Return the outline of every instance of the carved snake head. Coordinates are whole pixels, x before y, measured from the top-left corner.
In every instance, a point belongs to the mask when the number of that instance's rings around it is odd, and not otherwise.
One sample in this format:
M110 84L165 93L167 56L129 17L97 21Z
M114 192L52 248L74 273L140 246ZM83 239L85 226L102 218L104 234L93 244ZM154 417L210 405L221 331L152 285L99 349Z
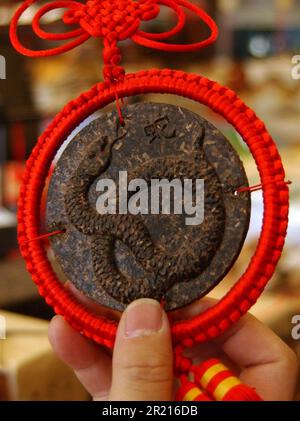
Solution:
M100 139L102 140L96 139L94 142L92 142L88 149L84 159L81 166L81 171L86 174L90 177L97 177L107 164L111 153L111 149L112 145L109 143L107 135Z

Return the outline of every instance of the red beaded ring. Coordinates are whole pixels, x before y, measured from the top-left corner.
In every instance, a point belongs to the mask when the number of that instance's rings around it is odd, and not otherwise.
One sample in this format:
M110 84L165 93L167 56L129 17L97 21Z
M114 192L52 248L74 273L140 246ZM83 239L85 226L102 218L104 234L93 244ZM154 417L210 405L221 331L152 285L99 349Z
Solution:
M106 319L94 313L81 304L61 283L54 272L48 259L43 241L39 240L30 242L29 240L38 236L40 232L40 216L39 212L41 197L51 163L58 149L67 137L78 124L92 113L114 101L116 91L119 98L150 93L165 93L183 96L204 104L222 116L235 127L249 147L257 164L262 183L264 202L264 214L263 225L259 244L247 270L224 298L213 307L192 319L173 323L172 330L174 342L183 344L198 343L218 336L240 318L256 301L273 273L282 251L288 223L288 205L289 193L281 160L274 142L266 130L262 121L230 90L201 76L168 70L152 70L126 75L123 81L117 84L106 82L98 84L69 103L56 117L39 139L27 163L20 194L18 220L19 224L19 243L28 268L39 289L40 294L45 297L47 303L54 307L55 312L62 315L73 327L95 341L108 347L113 347L117 327L117 323Z

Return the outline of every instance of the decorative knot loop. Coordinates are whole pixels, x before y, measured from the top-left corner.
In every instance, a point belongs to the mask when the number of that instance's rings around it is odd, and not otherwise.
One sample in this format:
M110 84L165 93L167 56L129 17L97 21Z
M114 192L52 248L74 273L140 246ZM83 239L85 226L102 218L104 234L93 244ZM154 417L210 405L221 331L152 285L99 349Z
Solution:
M212 44L218 36L218 29L216 23L200 8L187 0L89 0L83 3L72 0L59 0L48 3L42 6L35 15L32 22L32 28L35 34L42 39L54 41L70 40L65 44L48 50L34 51L24 47L18 37L17 30L20 17L28 8L39 0L26 0L17 10L11 22L10 29L10 35L11 41L16 50L25 55L33 57L50 56L66 52L81 44L91 37L103 38L104 44L104 49L103 53L104 65L103 71L105 79L113 83L120 81L124 76L125 72L121 65L121 53L118 47L118 42L130 38L138 44L163 51L185 52L198 50ZM210 35L207 39L189 45L175 44L161 42L179 33L185 25L186 17L184 9L188 9L199 17L212 30ZM160 5L167 6L174 11L177 17L177 23L171 30L161 33L153 33L145 32L139 29L141 22L156 18L160 10ZM67 25L74 25L78 28L65 33L49 33L41 28L40 21L43 16L54 9L65 9L62 20Z
M138 1L130 0L90 0L85 4L76 4L69 10L64 13L63 20L65 24L79 24L90 36L97 37L106 37L113 33L116 41L121 41L132 37L138 29L142 20L143 21L154 19L159 14L159 7L156 0L142 0Z
M154 19L159 14L159 7L156 0L142 0L138 1L132 0L90 0L85 4L80 4L76 3L72 8L64 13L63 20L66 25L78 25L88 34L93 37L100 37L104 38L103 60L104 64L103 74L105 79L113 83L117 82L123 79L125 74L124 68L119 65L121 61L121 52L117 45L118 42L132 37L137 31L142 21Z

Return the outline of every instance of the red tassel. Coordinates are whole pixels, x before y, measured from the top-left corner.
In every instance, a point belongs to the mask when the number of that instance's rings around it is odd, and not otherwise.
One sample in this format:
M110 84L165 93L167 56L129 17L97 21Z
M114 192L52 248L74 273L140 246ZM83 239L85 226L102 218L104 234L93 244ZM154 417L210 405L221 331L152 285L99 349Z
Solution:
M181 381L181 385L177 391L175 399L177 400L175 401L212 401L212 399L204 392L193 383L189 381L185 376Z
M252 388L244 384L239 384L241 385L236 386L229 390L223 398L222 401L262 401L262 398L256 393L255 389Z
M240 380L225 366L217 359L211 359L194 368L193 371L195 375L195 379L197 384L216 401L260 401L262 400L254 389L246 385L242 384Z

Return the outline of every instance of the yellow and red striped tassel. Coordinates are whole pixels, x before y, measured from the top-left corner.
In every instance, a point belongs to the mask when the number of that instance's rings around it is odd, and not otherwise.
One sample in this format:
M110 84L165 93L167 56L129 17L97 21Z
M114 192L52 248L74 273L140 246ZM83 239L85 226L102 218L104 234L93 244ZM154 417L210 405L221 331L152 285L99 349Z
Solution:
M191 382L190 382L186 377L181 379L181 385L178 390L176 394L176 401L212 401L212 400L209 396L193 383Z
M254 389L244 384L225 366L217 359L211 359L201 364L199 367L194 367L195 380L198 386L200 387L210 396L216 401L260 401L262 400Z

